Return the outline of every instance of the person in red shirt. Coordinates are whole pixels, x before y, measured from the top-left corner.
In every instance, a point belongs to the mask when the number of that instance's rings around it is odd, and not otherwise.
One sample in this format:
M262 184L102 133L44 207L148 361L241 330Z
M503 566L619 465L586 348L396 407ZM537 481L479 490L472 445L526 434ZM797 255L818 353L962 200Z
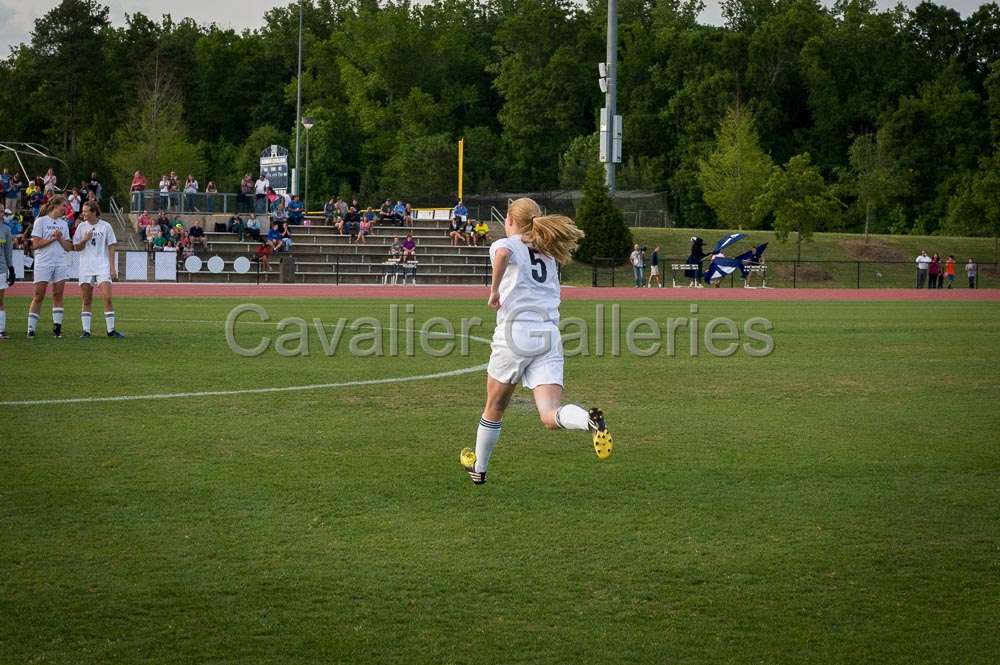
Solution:
M952 290L956 275L955 268L955 260L953 255L950 254L945 264L945 274L947 281L947 288Z
M266 239L261 239L256 251L256 259L259 263L262 270L269 270L269 258L272 252L272 250Z

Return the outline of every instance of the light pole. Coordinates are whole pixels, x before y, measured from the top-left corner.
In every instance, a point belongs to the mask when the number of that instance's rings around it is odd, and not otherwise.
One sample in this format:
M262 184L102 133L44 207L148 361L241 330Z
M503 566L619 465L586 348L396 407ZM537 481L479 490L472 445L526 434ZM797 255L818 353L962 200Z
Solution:
M300 0L299 17L297 85L296 120L295 143L295 167L293 172L292 189L292 195L299 194L300 150L300 140L301 104L302 88L301 83L303 48L303 22L304 0Z
M615 148L617 74L617 0L608 0L608 7L607 48L606 47L607 77L606 106L607 110L607 124L608 128L607 137L608 143L607 148L606 179L609 195L613 198L615 194Z
M315 120L311 117L303 117L301 123L305 130L305 182L303 202L304 210L308 212L309 175L309 130L315 126Z

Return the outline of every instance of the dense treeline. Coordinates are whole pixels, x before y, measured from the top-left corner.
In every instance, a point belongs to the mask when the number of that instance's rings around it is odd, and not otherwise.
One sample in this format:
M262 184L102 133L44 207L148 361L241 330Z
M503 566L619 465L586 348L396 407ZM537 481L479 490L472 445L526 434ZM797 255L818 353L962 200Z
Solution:
M996 226L1000 169L1000 11L993 2L963 19L956 11L930 3L882 12L872 0L837 1L831 9L811 0L725 0L725 27L700 25L697 0L620 0L620 110L625 115L624 154L619 186L668 192L679 223L696 227L721 224L716 207L706 204L707 165L725 164L716 136L749 135L779 172L784 164L828 185L833 214L816 216L816 226L901 232L989 232ZM562 0L439 0L419 6L403 2L311 0L305 10L304 110L318 122L310 134L311 192L326 194L354 192L373 200L384 195L451 197L455 186L455 141L466 138L466 191L478 192L580 187L596 155L595 121L602 101L595 64L603 59L606 4L596 0L581 6ZM5 139L42 141L75 168L74 181L94 169L119 192L127 188L132 168L144 168L152 181L171 168L217 182L221 191L235 191L244 172L254 173L258 151L274 141L291 147L295 115L297 4L268 11L259 29L240 33L190 21L130 15L122 27L111 26L107 9L94 0L66 0L37 22L29 43L16 48L0 66L0 121ZM773 225L783 208L775 201L747 217L747 225ZM743 129L720 127L728 116L750 121Z

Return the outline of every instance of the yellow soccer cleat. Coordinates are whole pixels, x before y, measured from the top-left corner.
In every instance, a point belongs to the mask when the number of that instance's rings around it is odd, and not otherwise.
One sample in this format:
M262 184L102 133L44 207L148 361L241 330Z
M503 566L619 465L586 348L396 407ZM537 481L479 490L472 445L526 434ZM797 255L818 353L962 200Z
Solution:
M595 452L598 458L602 460L608 459L613 454L613 438L611 434L608 430L601 410L596 408L591 408L589 414L589 428L592 434L593 444Z
M481 485L486 483L486 472L475 472L476 456L475 451L467 447L461 450L460 455L460 464L464 467L474 485Z

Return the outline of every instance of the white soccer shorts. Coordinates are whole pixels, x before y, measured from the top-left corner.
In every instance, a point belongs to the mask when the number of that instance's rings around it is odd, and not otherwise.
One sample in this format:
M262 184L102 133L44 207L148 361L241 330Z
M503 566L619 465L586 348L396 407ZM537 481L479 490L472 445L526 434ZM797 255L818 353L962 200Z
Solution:
M510 329L511 339L507 339L507 332L504 326L497 327L491 346L492 351L487 370L489 376L502 383L515 384L520 380L523 386L529 389L548 384L563 385L563 349L559 329L555 324L547 322L514 323Z
M659 271L659 267L658 265L656 266L651 266L650 269L650 276L657 276L660 274Z
M36 262L34 266L33 279L34 283L46 282L50 283L65 282L68 278L68 270L66 265L40 265Z
M79 285L88 284L96 286L104 283L112 281L109 270L101 273L80 274L79 279Z

